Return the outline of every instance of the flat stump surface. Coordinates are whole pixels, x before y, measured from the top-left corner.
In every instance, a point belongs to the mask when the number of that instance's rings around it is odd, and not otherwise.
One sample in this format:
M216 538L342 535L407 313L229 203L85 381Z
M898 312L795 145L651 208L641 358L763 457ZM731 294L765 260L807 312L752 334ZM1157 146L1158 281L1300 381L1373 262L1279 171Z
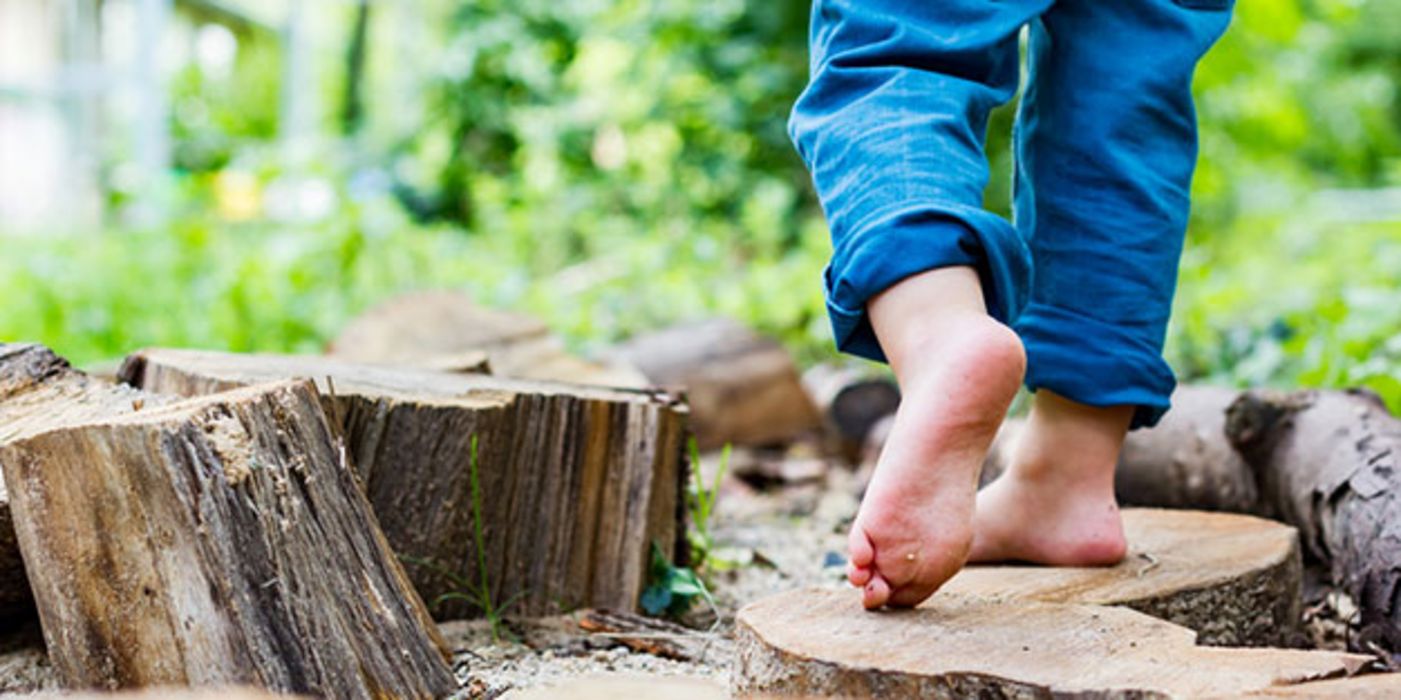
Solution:
M1103 698L1204 697L1235 694L1351 674L1366 664L1367 657L1332 652L1270 649L1233 649L1195 646L1193 631L1125 608L1042 602L1022 599L999 600L942 592L914 610L870 612L862 610L856 590L806 589L765 598L742 609L736 620L737 656L731 684L738 695L834 695L846 697L929 697L934 698L1090 695Z
M1243 515L1180 510L1127 509L1123 511L1129 554L1119 566L1099 568L1053 568L1027 565L971 566L946 584L943 591L1001 600L1017 598L1043 601L1126 606L1197 631L1199 643L1224 646L1266 646L1282 644L1292 636L1298 625L1302 571L1297 533L1292 527L1269 520Z

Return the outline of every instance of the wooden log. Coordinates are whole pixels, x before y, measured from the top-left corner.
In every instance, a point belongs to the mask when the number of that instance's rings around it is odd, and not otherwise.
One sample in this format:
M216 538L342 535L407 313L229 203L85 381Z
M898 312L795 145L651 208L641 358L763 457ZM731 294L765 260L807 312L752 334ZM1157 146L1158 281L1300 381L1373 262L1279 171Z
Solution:
M273 691L351 698L438 697L455 688L443 641L382 536L311 383L291 382L254 387L188 401L174 401L88 380L44 348L27 346L0 353L0 363L31 379L31 389L5 398L6 420L0 422L0 464L10 489L15 526L51 660L68 687L109 689L166 685L252 685Z
M186 688L173 687L157 688L109 693L99 692L73 693L45 693L27 696L31 700L289 700L303 696L275 694L249 687Z
M484 607L449 594L489 589L494 606L515 599L511 614L535 615L588 606L634 609L643 590L651 546L656 543L666 556L684 559L685 407L665 392L618 390L344 363L329 358L148 350L132 355L121 374L126 382L157 392L191 396L277 379L310 378L333 400L326 411L340 423L371 504L392 547L404 558L414 584L439 619L480 615ZM476 473L481 495L481 532L476 526L471 458L473 438L477 441Z
M479 364L462 362L465 356L483 352L493 373L507 377L621 387L643 388L648 384L641 372L620 362L599 363L568 354L561 339L542 322L530 316L482 307L463 292L439 290L403 294L381 303L350 322L328 348L329 354L348 362L395 365L435 369L478 368Z
M1252 391L1243 394L1227 409L1226 435L1254 470L1261 496L1273 514L1298 528L1307 554L1330 569L1332 580L1356 600L1362 614L1361 644L1371 643L1394 653L1401 648L1401 420L1391 415L1376 395L1361 391L1308 391L1290 392Z
M1172 397L1173 407L1153 429L1133 431L1127 436L1115 471L1115 490L1121 505L1263 514L1264 510L1251 468L1225 438L1225 410L1240 394L1234 390L1217 386L1181 386ZM989 483L1011 462L1014 443L1025 426L1025 419L1009 418L999 431L985 462L981 483Z
M998 600L1017 598L1054 602L1126 606L1196 631L1201 644L1228 646L1285 646L1297 636L1300 619L1302 567L1295 529L1275 522L1245 515L1174 510L1126 509L1123 513L1130 554L1115 567L1084 568L989 565L970 566L950 580L943 590Z
M820 427L820 416L804 388L792 359L782 346L729 319L715 319L678 326L634 338L618 349L618 357L640 369L653 384L684 390L691 408L692 426L701 450L726 444L761 445L785 442Z
M884 419L893 415L898 407L900 396L898 387L893 380L886 377L873 377L852 367L818 363L802 374L802 383L822 418L823 424L834 451L854 464L862 459L862 451L873 428Z
M970 697L1075 697L1122 698L1230 696L1275 686L1352 674L1371 661L1369 657L1332 652L1195 646L1192 631L1126 608L1063 604L1017 599L999 601L941 592L915 610L872 612L861 610L858 591L810 589L767 597L740 610L736 620L737 659L731 675L733 692L740 697L762 694L855 697L965 698Z

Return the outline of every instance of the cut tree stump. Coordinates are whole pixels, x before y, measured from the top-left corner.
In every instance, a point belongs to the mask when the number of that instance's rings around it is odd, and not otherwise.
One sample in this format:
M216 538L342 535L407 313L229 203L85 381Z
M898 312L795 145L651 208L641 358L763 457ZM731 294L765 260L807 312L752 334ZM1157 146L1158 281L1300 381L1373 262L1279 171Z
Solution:
M437 698L455 688L443 641L383 537L310 382L288 382L249 388L193 400L175 401L89 380L40 346L0 347L0 373L27 378L29 389L6 395L0 427L0 460L11 495L14 522L51 660L68 687L108 689L162 685L252 685L274 691L342 698Z
M810 589L768 597L741 609L736 620L737 658L731 675L733 692L741 697L765 694L885 698L1054 697L1136 698L1235 695L1270 687L1352 674L1370 662L1370 657L1322 651L1198 647L1190 630L1126 608L1065 604L1016 599L999 601L941 592L914 610L872 612L862 611L858 591Z
M1115 567L1087 568L976 565L966 568L945 585L946 591L998 600L1018 598L1055 602L1126 606L1197 631L1200 643L1223 646L1272 646L1288 644L1296 636L1300 619L1302 568L1297 535L1293 528L1268 520L1243 515L1171 510L1127 509L1122 512L1130 551L1124 562Z
M481 361L467 362L476 353L484 353L491 372L505 377L619 387L643 388L648 384L644 376L634 368L618 362L602 364L577 357L565 351L563 342L542 322L530 316L482 307L463 292L440 290L407 293L385 301L352 320L330 346L329 353L345 361L459 371L482 371Z
M1331 581L1356 600L1361 610L1361 633L1352 640L1360 648L1381 647L1401 661L1401 495L1401 420L1391 414L1376 396L1364 391L1251 391L1240 393L1224 389L1184 386L1173 395L1174 408L1157 428L1130 433L1115 481L1121 503L1249 512L1279 519L1298 528L1305 558L1328 569ZM985 477L996 473L1005 462L1018 425L1010 420L999 435L985 468Z
M684 390L691 409L692 425L700 449L711 449L725 444L758 445L781 443L820 428L821 419L801 380L791 356L777 341L760 336L737 322L722 318L681 325L633 338L616 350L622 360L640 369L653 384Z
M343 428L349 450L386 537L405 562L415 586L440 619L481 615L482 607L448 594L478 590L484 577L496 606L514 600L510 613L534 616L582 606L634 609L644 585L650 551L655 542L666 556L683 558L685 463L685 407L667 393L610 389L353 364L322 357L254 355L148 349L131 356L121 373L124 381L155 392L192 396L276 379L305 378L316 380L329 404L327 411ZM471 458L472 439L476 438L482 532L475 531ZM479 533L486 552L476 545Z

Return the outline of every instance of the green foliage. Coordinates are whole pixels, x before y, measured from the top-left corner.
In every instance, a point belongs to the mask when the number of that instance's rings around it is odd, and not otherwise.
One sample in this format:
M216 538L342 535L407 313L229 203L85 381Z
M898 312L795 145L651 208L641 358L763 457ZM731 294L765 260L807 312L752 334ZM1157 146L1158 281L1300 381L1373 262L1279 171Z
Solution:
M691 438L688 444L692 478L687 493L687 502L690 524L688 534L692 560L699 563L700 569L705 572L713 570L716 563L713 558L715 548L710 526L721 484L728 469L732 446L727 443L722 448L713 482L707 486L699 469L700 455L695 439Z
M148 344L273 351L318 351L350 315L397 291L434 286L464 288L485 302L538 314L583 351L672 321L709 314L730 315L786 340L804 362L833 355L819 280L829 249L819 209L783 131L788 109L806 79L806 1L493 0L464 4L436 1L417 7L425 27L407 53L387 39L400 20L388 13L374 15L366 138L344 143L327 134L315 172L290 175L277 164L275 144L280 50L273 41L243 43L233 75L212 78L187 65L174 74L171 103L180 188L172 223L158 231L114 230L82 236L7 240L0 261L0 338L45 341L80 362L114 357ZM1401 408L1395 281L1400 278L1396 205L1343 203L1316 194L1334 188L1377 189L1401 185L1401 7L1385 0L1278 0L1236 4L1235 24L1198 70L1201 159L1193 190L1194 210L1168 355L1184 379L1250 383L1372 386ZM300 179L327 184L337 197L328 217L263 216L274 192ZM1010 190L1010 106L995 113L988 143L994 173L986 202L1005 214ZM341 7L317 11L316 23L348 38L352 13ZM342 66L343 47L322 41L318 64ZM242 180L252 181L252 195L229 195Z
M691 609L695 602L703 600L714 604L707 588L695 571L686 567L678 567L668 560L658 545L654 541L648 576L648 584L640 599L641 606L649 615L679 618Z

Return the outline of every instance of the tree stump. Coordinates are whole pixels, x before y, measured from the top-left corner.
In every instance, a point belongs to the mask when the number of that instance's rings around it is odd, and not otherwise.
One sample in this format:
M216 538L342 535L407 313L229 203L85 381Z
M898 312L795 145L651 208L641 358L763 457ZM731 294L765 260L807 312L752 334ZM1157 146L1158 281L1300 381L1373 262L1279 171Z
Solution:
M1290 643L1297 632L1301 614L1302 567L1297 534L1293 528L1256 517L1232 514L1150 509L1125 509L1123 515L1130 553L1119 566L1098 568L975 565L963 570L944 586L946 591L995 599L1023 598L1043 601L1126 606L1196 631L1202 644L1225 646L1272 646Z
M439 697L455 687L441 638L384 539L310 382L288 382L239 390L195 400L175 401L89 380L42 347L26 346L0 349L0 370L29 387L5 396L0 424L0 463L10 490L15 527L53 665L69 687L107 689L161 685L251 685L270 690L340 698Z
M707 450L727 443L761 445L783 442L820 427L821 418L803 386L792 358L778 342L758 335L743 325L727 319L714 319L678 326L633 338L616 351L620 359L640 369L652 383L670 388L683 388L692 412L692 425L700 447Z
M858 591L810 589L766 598L742 609L736 619L737 656L731 687L739 697L764 694L857 697L965 698L970 697L1082 697L1111 698L1232 696L1269 687L1351 674L1369 662L1369 657L1330 652L1269 649L1233 649L1195 646L1192 631L1126 608L1064 604L1018 599L1000 601L942 592L914 610L868 612L861 609Z
M124 380L148 390L190 396L276 379L305 378L316 380L328 402L327 412L342 426L350 453L389 543L403 557L417 589L440 619L480 615L485 607L455 594L488 589L494 606L515 600L511 613L534 615L586 606L634 609L643 588L653 542L669 557L685 552L676 548L684 538L685 408L667 393L608 389L345 363L322 357L252 355L149 349L131 356L121 373ZM476 513L471 458L474 437L481 510Z

